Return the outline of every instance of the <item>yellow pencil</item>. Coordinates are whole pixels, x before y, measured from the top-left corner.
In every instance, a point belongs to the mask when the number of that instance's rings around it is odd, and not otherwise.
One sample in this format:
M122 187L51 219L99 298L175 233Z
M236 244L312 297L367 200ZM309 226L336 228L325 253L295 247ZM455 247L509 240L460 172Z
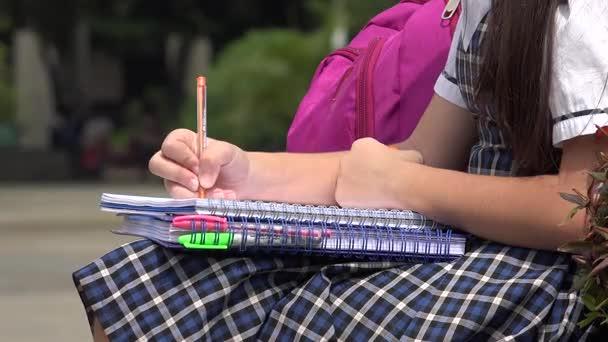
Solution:
M206 81L205 77L199 76L197 79L197 138L198 148L197 148L199 160L201 159L207 146L207 138L206 115ZM199 192L198 194L199 198L205 198L205 189L199 186Z

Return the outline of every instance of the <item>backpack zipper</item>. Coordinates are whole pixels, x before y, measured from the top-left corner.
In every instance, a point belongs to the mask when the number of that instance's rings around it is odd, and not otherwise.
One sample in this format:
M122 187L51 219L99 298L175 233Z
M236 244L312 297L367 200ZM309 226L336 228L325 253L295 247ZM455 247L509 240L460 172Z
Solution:
M368 48L362 62L359 72L359 76L357 80L356 99L356 108L355 137L356 139L373 136L375 132L374 111L373 78L375 66L384 42L382 38L376 37L370 41Z
M360 50L355 48L349 47L344 47L346 48L342 48L335 50L332 54L331 52L330 56L334 55L338 55L346 58L350 60L351 62L355 60L359 55L360 54Z
M460 4L460 0L448 0L445 7L441 17L441 19L446 20L451 19L457 11L459 4Z
M345 79L351 74L353 67L351 66L349 66L347 70L344 72L339 81L335 91L331 99L332 102L335 102Z
M350 47L341 48L336 50L330 55L338 55L344 57L352 62L360 55L360 50L355 48ZM333 101L335 101L345 79L351 74L352 70L352 66L350 66L343 74L339 81L335 91L331 99Z

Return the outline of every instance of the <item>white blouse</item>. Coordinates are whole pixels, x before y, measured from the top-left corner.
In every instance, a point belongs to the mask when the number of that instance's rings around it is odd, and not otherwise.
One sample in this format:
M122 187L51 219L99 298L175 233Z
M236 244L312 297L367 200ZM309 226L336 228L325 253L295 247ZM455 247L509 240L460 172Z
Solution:
M568 4L560 5L556 14L556 29L554 49L554 63L550 103L551 114L553 118L553 143L557 148L566 140L583 135L596 133L596 126L608 125L608 0L569 0ZM455 34L444 72L436 82L435 91L438 95L455 104L466 109L467 107L458 86L447 79L455 77L455 58L458 44L461 40L466 50L478 26L491 7L491 0L463 0L462 5L462 13Z

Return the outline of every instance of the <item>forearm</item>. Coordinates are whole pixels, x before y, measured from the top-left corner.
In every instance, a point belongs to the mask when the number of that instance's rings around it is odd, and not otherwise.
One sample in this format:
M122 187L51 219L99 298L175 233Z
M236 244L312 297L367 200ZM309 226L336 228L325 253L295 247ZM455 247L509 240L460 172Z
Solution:
M580 238L583 234L583 212L579 213L572 221L566 222L566 217L573 205L560 198L559 192L570 192L572 188L559 181L559 176L546 176L527 178L485 176L432 168L421 165L407 165L421 169L414 172L407 172L408 177L415 175L416 179L408 182L409 189L401 188L402 195L400 199L404 204L436 220L462 229L482 238L518 246L553 250L562 244ZM577 186L582 191L585 187L584 181Z
M248 152L250 167L248 181L241 197L262 200L325 205L335 205L335 186L341 157L345 152L304 154Z

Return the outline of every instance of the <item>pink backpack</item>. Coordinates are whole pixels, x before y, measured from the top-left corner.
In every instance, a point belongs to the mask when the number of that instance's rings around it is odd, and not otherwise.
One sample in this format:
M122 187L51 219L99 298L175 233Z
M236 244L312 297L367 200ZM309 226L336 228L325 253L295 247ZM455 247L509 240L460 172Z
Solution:
M396 5L375 16L350 43L347 47L336 50L325 58L317 68L307 93L301 102L288 133L287 148L288 152L322 152L348 150L357 138L372 137L385 144L394 144L402 141L410 135L431 99L435 82L444 68L453 34L460 12L459 2L455 0L402 0Z

